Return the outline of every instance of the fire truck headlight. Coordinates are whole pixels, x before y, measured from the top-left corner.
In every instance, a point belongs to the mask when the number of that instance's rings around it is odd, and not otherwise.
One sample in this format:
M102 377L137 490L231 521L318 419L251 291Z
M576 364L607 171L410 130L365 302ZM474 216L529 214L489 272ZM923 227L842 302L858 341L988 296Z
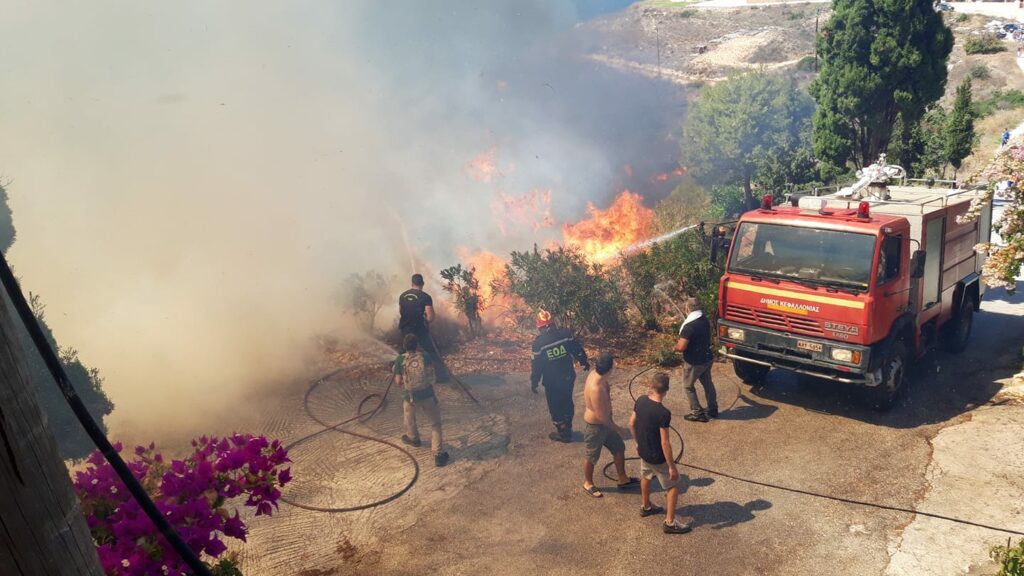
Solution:
M731 340L740 341L745 341L745 331L742 329L729 327L727 333L727 338Z
M842 362L855 364L859 364L861 359L861 352L840 348L832 348L831 355L832 359Z

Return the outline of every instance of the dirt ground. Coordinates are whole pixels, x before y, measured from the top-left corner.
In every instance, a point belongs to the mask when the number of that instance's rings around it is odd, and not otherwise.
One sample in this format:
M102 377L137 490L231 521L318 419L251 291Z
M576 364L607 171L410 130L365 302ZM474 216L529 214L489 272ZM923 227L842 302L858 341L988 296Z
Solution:
M641 3L615 14L587 22L584 27L602 33L603 43L591 54L594 60L613 67L651 76L660 76L681 84L695 84L718 81L733 73L759 68L782 68L795 66L802 58L813 55L814 27L815 18L820 16L822 23L828 16L828 9L810 5L751 6L715 9L696 9L683 4L659 3Z
M581 490L583 443L561 444L548 441L549 423L543 396L531 394L523 373L468 377L466 381L482 404L476 407L454 388L440 389L452 465L434 468L427 449L414 450L420 479L403 497L377 508L352 513L311 512L286 505L271 519L253 519L249 542L240 549L246 574L320 576L340 574L564 574L640 572L650 574L803 574L828 572L839 565L845 574L950 574L984 566L988 546L1005 540L1005 534L902 513L862 507L765 488L689 468L680 470L690 478L678 512L693 521L695 532L680 537L661 534L658 518L638 518L639 496L608 489L603 499L592 499ZM876 414L862 407L852 389L772 372L766 385L755 389L738 383L727 364L715 366L715 381L723 411L721 419L708 424L685 423L681 389L671 389L667 402L686 441L685 464L752 479L845 497L957 516L1024 531L1024 515L1013 496L1024 490L1024 476L1010 467L1013 454L1024 453L1024 441L1017 432L1024 423L1024 409L997 396L1004 382L1019 369L1019 352L1024 341L1024 297L991 291L977 318L972 346L960 357L933 353L917 365L912 386L892 413ZM414 471L407 457L392 448L328 432L293 450L295 483L286 490L286 497L321 506L349 506L381 498L407 484ZM311 411L327 421L342 420L364 394L381 389L377 381L350 381L341 373L310 394ZM303 385L257 418L263 431L291 441L318 429L302 411ZM355 429L395 442L399 434L400 408L392 401L382 415ZM624 423L630 410L627 384L635 369L613 372L615 418Z

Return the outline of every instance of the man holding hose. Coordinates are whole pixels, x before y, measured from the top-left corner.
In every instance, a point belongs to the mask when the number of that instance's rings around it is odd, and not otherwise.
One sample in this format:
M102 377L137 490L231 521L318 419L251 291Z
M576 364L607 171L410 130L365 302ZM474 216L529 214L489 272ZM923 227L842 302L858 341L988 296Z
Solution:
M652 378L648 394L638 398L629 422L630 429L637 444L637 449L641 462L641 473L640 486L642 499L641 518L665 512L663 531L668 534L684 534L693 530L690 525L679 521L675 514L678 497L680 476L674 458L670 435L671 412L662 404L669 387L669 375L659 371ZM666 506L663 508L650 503L651 481L656 476L666 493Z

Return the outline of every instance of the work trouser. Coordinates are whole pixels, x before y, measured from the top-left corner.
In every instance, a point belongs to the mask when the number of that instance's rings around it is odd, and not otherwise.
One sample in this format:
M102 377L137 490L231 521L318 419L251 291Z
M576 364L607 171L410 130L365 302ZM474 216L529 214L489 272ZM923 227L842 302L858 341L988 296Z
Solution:
M436 382L441 383L449 382L450 377L447 369L444 364L440 354L436 347L428 329L426 328L414 328L408 327L401 330L403 338L408 334L412 334L416 335L420 349L428 354L436 362L435 366Z
M575 373L571 373L559 379L549 379L545 376L543 380L547 402L552 421L558 433L567 436L571 434L574 413L573 392Z
M716 391L712 379L711 372L712 362L696 365L684 362L682 371L683 385L692 413L697 414L704 412L697 397L695 386L699 380L704 390L707 402L707 410L711 412L717 412L718 408Z
M431 428L431 447L434 454L442 452L442 428L440 410L436 397L430 397L425 399L412 401L403 399L403 417L406 436L415 441L420 438L416 420L416 412L419 411L429 421Z

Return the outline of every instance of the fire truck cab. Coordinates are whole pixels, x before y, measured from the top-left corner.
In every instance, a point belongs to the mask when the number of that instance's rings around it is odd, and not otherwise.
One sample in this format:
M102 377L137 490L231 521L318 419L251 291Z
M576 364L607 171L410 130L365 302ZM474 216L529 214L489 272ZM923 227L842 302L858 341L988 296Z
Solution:
M939 344L955 354L966 349L974 317L986 289L979 278L984 256L975 252L974 246L989 239L992 213L991 196L983 190L932 187L898 178L902 185L887 185L894 175L902 176L902 170L883 162L865 169L859 183L827 195L809 194L792 200L792 207L776 207L766 195L761 208L742 215L733 234L719 292L719 337L724 355L732 360L737 376L749 385L760 382L773 367L862 387L873 408L890 409L901 390L908 365Z

